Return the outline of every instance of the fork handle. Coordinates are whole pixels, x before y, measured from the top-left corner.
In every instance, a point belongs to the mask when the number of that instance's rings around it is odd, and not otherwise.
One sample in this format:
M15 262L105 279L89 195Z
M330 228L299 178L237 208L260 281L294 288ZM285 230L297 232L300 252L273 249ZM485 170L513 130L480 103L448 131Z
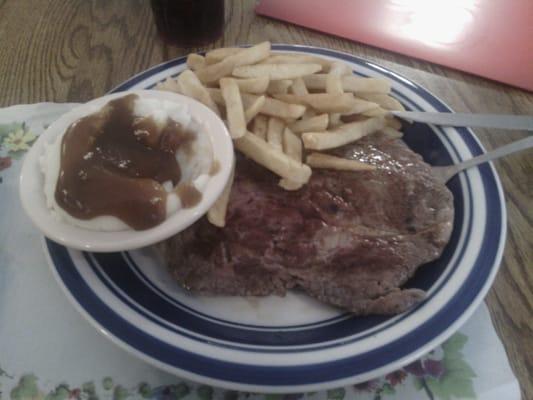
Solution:
M533 135L525 138L508 144L500 147L494 150L465 161L459 163L455 165L456 172L475 166L479 164L503 157L510 154L533 147Z
M453 113L447 112L429 112L407 111L391 111L390 113L395 116L403 119L413 121L438 125L449 126L480 127L489 128L511 129L533 131L533 116L529 115L508 115L486 114Z

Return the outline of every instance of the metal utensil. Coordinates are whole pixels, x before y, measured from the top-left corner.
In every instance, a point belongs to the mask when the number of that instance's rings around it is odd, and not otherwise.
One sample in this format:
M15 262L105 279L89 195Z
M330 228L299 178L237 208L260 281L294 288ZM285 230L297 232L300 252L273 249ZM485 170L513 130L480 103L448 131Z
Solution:
M460 113L419 112L403 111L391 111L391 114L402 119L413 121L438 125L450 126L473 127L495 128L533 131L533 116L521 115L476 114Z
M460 163L447 166L432 166L432 172L440 182L445 183L455 175L461 171L474 166L523 150L533 147L533 136L532 136L507 144L485 154L460 162Z

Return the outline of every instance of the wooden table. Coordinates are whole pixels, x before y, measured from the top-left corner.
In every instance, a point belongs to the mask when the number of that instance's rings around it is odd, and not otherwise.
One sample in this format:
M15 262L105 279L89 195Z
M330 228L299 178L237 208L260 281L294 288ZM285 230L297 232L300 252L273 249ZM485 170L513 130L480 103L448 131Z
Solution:
M151 66L196 50L165 46L157 37L148 1L135 0L0 0L0 107L15 104L47 101L58 102L80 102L102 95L110 89L133 75ZM343 40L291 25L256 16L253 10L255 2L251 0L227 1L227 24L224 37L208 48L270 40L274 43L293 43L321 46L351 53L376 62L406 76L429 89L458 112L486 112L518 114L533 114L533 94L411 58ZM505 345L513 368L521 383L525 399L533 399L533 181L533 158L530 152L522 152L495 163L506 193L509 222L507 243L502 267L487 300L495 326ZM525 136L521 133L477 129L476 132L488 150Z

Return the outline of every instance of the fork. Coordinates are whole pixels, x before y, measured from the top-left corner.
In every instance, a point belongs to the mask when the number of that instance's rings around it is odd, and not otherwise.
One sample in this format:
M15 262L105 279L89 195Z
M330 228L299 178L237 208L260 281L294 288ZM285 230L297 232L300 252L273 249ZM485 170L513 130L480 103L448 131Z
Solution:
M395 111L390 111L391 114L408 121L414 121L436 125L451 126L479 127L490 128L509 129L533 131L533 115L510 115L488 114L473 114L463 113L441 112Z
M459 163L446 166L432 166L432 172L439 181L444 184L458 173L464 170L483 163L500 158L513 153L533 147L533 136L530 136L523 139L507 144L489 152Z

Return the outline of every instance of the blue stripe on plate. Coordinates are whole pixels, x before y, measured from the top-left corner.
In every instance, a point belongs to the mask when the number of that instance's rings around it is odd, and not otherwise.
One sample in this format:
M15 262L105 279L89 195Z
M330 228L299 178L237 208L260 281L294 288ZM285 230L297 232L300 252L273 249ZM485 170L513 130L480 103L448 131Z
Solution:
M390 318L383 317L363 317L351 318L335 324L309 330L308 326L299 331L285 332L281 329L272 329L277 333L273 335L250 330L252 327L241 324L218 324L214 321L205 320L204 316L189 308L185 308L190 313L184 312L183 304L176 300L167 298L160 290L156 290L145 276L143 281L134 273L118 253L113 254L98 254L94 255L102 271L97 272L99 277L113 294L152 322L175 332L180 331L180 326L187 327L187 330L197 334L197 341L216 343L223 347L242 348L252 345L261 346L307 346L313 350L334 347L334 343L322 344L320 343L343 339L345 343L351 343L382 331L402 321L417 310L411 310L400 318L382 326L376 330L370 330ZM464 225L468 227L468 232L456 263L448 273L448 278L442 281L428 298L426 303L439 292L456 269L467 244L472 224L472 209L470 213L470 220L463 224L462 195L457 181L454 197L456 204L455 229L450 244L441 259L429 264L423 268L424 274L416 276L409 286L428 289L440 276L454 252L460 233L457 228ZM286 347L282 350L269 350L262 348L257 351L267 351L286 352L290 350ZM134 269L141 275L143 274L131 259ZM352 335L363 332L367 333L354 339ZM127 296L120 294L113 286L120 288ZM471 199L471 188L468 183L467 188ZM415 131L414 136L420 136ZM192 336L184 333L188 337Z
M269 332L273 332L289 330L297 330L314 328L320 325L328 325L351 317L351 314L347 312L331 318L312 323L286 326L277 326L273 327L249 324L240 323L229 321L206 314L195 309L181 302L177 299L167 294L150 280L131 256L130 252L124 252L122 255L127 265L123 268L129 268L142 280L144 285L157 294L161 298L178 308L186 310L190 313L199 317L213 322L240 328Z
M131 325L107 306L90 290L77 270L65 248L47 239L47 246L57 271L65 286L72 294L76 293L76 301L100 324L113 335L147 355L172 366L200 375L231 382L262 385L297 385L331 381L364 373L381 367L395 360L405 357L419 348L423 344L443 331L462 315L464 308L470 303L487 281L481 272L489 272L495 260L494 247L490 245L489 240L498 240L498 233L501 229L501 223L496 223L491 235L485 237L481 259L460 289L457 295L439 313L422 325L403 337L387 345L373 351L333 362L295 367L269 367L247 366L224 362L193 354L169 345L145 334L136 327Z
M99 265L103 270L104 277L113 283L104 282L113 293L144 316L161 326L174 331L183 325L198 335L209 337L198 337L198 341L219 340L227 343L218 343L224 347L228 347L228 341L244 345L270 346L304 346L337 340L359 333L368 331L366 335L358 336L359 340L387 329L406 318L417 309L413 309L400 318L375 330L368 330L382 323L389 318L379 317L352 318L333 325L317 328L310 332L309 328L327 322L321 321L301 328L306 332L283 332L284 327L271 329L277 335L267 335L249 331L260 327L219 321L225 324L210 324L209 320L216 323L217 319L200 313L169 297L159 290L145 277L137 266L130 260L136 273L145 279L141 283L139 277L132 273L124 273L129 270L123 260L113 255L96 256ZM425 268L432 273L417 277L409 286L428 289L439 276L451 257L460 232L455 229L449 246L443 257ZM424 136L434 141L430 148L427 142L423 143L425 150L436 147L436 141L440 146L439 154L447 154L438 140L432 133L422 132L414 132L405 136L408 143L410 135L416 144ZM452 185L456 209L455 226L462 226L463 203L460 185ZM421 109L399 92L395 94L411 109ZM430 300L446 283L448 279L442 281L426 302ZM458 158L457 151L441 129L439 129L444 138L452 148ZM123 292L130 294L129 298L119 294L112 286L117 285ZM448 157L444 159L430 161L438 161L443 164L449 164L452 160ZM457 262L449 272L448 277L457 267ZM426 126L418 125L418 128L428 131ZM465 224L471 231L471 220ZM184 313L183 308L198 317ZM313 349L324 348L323 346L313 346ZM471 198L471 189L468 182L468 190ZM430 275L434 280L426 279ZM416 129L410 127L407 131ZM466 251L464 245L461 251ZM328 343L327 347L334 346ZM239 344L233 347L240 348ZM468 236L464 243L468 242ZM154 315L162 321L157 320Z
M266 353L284 353L301 351L293 346L308 346L353 335L350 325L341 324L329 325L325 327L286 332L282 331L264 332L212 323L208 320L196 316L165 301L161 301L156 292L147 289L135 274L123 274L130 268L122 261L114 258L114 265L111 258L103 259L97 256L98 266L91 257L86 257L94 272L106 287L118 299L148 320L163 328L200 342L225 348ZM387 321L387 317L370 317L367 323L371 328L374 320ZM311 349L335 347L335 345L312 346ZM116 281L118 277L120 285L120 292L117 288ZM102 267L102 265L109 266L113 264L113 268ZM284 346L281 348L274 348L269 346ZM335 338L328 337L335 332Z

